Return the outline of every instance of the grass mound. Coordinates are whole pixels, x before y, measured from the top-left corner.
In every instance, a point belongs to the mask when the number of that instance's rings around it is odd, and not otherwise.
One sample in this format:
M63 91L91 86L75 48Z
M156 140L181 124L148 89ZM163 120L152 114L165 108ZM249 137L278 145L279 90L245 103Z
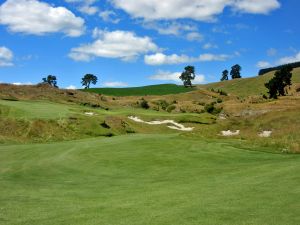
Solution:
M95 93L112 96L136 96L155 95L165 95L183 93L191 91L196 89L190 88L185 88L184 86L180 86L173 84L164 84L160 85L153 85L141 87L123 88L94 88L88 89L83 91Z
M274 72L270 72L266 74L261 76L260 76L248 78L237 79L220 82L203 85L201 86L209 89L213 89L217 90L219 89L228 93L233 94L237 96L244 97L267 94L267 90L264 85L267 82L274 76ZM293 70L292 84L293 83L300 83L300 68L298 68Z

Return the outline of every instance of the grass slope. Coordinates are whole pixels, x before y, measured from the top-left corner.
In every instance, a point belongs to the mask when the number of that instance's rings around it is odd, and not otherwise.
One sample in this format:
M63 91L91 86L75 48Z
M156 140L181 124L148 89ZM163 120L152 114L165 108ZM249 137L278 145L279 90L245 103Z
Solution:
M114 137L113 139L92 139L50 144L0 145L0 198L1 206L0 221L2 225L51 225L55 224L64 225L92 225L96 224L115 225L167 225L196 225L200 224L211 225L226 225L230 224L249 225L299 225L300 217L300 189L299 185L300 161L299 155L285 155L243 150L233 146L227 141L207 141L183 138L177 135L135 135Z
M3 113L7 115L4 115L13 118L22 118L33 119L37 118L42 119L54 119L56 118L65 117L71 114L71 107L66 104L61 104L44 101L14 101L0 100L0 116L3 109ZM6 111L5 113L4 111L5 109Z
M242 97L246 97L252 95L254 95L267 94L267 90L264 85L267 82L274 76L274 72L271 72L264 75L250 78L237 79L214 83L209 84L200 86L200 87L204 87L208 89L212 88L217 90L218 89L224 90L225 92L233 94ZM294 83L300 83L300 68L297 68L293 70L293 74L292 81Z
M193 90L195 89L187 88L183 87L185 86L180 86L173 84L163 84L161 85L153 85L141 87L123 88L92 88L84 91L96 93L105 95L114 96L135 96L154 95L162 95L175 94L188 92Z

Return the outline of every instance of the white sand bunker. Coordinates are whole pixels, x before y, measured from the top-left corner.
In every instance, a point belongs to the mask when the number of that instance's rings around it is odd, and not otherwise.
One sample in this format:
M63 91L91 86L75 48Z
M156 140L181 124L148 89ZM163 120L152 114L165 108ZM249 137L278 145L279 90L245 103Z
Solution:
M85 112L84 114L88 116L92 116L97 115L95 113L91 112Z
M222 136L236 136L240 134L240 130L233 131L229 130L225 131L221 131Z
M259 135L259 137L270 137L272 135L272 131L263 131L257 135Z
M191 131L195 128L193 127L186 127L183 125L178 123L173 120L169 120L157 121L159 120L147 122L137 117L131 116L128 117L128 118L136 122L143 123L151 125L155 125L168 124L172 124L173 126L168 125L167 127L171 129L173 129L183 131Z

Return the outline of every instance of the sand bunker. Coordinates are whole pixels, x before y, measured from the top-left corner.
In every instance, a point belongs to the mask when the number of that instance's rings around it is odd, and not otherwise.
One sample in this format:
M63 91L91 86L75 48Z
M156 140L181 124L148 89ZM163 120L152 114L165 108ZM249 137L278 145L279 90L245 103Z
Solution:
M151 122L144 121L141 119L137 117L133 116L129 116L128 118L136 122L143 123L151 125L155 125L168 124L172 124L172 126L169 125L167 126L168 128L183 131L191 131L195 128L193 127L186 127L183 125L178 123L173 120L169 120L157 121L159 120L153 121L149 121Z
M272 131L263 131L257 135L259 135L259 137L270 137L272 133Z
M84 114L88 116L94 116L96 114L92 112L85 112Z
M233 131L229 130L225 131L221 131L222 136L236 136L240 134L240 130Z

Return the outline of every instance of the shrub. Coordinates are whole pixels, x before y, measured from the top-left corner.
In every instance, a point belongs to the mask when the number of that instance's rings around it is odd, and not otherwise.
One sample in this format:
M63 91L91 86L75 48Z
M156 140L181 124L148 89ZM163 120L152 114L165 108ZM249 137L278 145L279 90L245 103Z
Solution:
M167 101L163 100L159 100L158 103L160 107L164 110L166 110L169 105L169 103Z
M224 101L222 99L218 98L217 101L217 103L222 103Z
M141 108L145 109L149 109L150 107L147 101L143 99L142 99L140 103Z
M228 95L225 91L221 90L218 90L218 92L219 94L224 96L228 96Z
M176 106L175 105L171 105L167 107L167 112L171 113L169 112L172 112L175 108L176 110Z
M211 103L206 105L205 106L204 110L208 113L213 114L219 114L222 110L222 108L217 108L215 107L215 103Z

